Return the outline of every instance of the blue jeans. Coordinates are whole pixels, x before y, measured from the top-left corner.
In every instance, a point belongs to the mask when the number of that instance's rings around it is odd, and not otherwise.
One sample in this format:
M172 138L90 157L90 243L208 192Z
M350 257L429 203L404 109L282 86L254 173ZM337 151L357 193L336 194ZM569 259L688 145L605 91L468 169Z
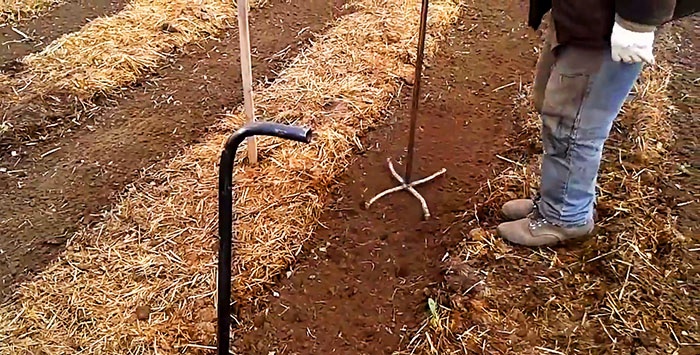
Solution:
M590 49L564 45L552 48L552 42L546 42L538 63L534 89L535 105L540 114L542 122L542 139L544 152L541 168L541 183L539 193L535 200L539 214L551 223L565 228L584 225L593 219L597 179L604 145L609 135L613 123L642 69L642 64L629 64L612 61L609 49Z

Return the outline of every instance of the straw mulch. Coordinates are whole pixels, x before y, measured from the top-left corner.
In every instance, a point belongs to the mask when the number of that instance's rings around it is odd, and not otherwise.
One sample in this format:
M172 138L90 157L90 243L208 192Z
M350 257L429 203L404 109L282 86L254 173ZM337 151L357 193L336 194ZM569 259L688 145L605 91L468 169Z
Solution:
M4 91L5 92L9 92L8 87L9 89L10 78L5 75L1 73L0 74L0 95L2 95ZM10 123L9 125L6 121L5 123L5 119L4 114L3 116L0 120L0 137L2 137L10 128Z
M221 147L228 134L242 125L245 116L238 112L221 123L203 143L192 147L160 168L144 171L142 180L127 189L114 209L105 214L105 222L96 227L79 233L69 243L67 253L34 280L21 286L15 302L0 309L0 352L18 354L34 353L61 354L83 351L89 353L174 353L186 347L187 353L196 353L215 342L216 251L217 247L217 165ZM269 120L312 127L315 131L314 143L306 145L259 138L260 164L254 167L239 165L235 173L236 229L234 290L238 300L251 303L295 258L303 244L313 234L333 183L348 165L357 137L378 123L404 77L411 72L417 38L419 2L398 0L358 0L351 3L357 11L340 19L333 28L297 57L272 85L257 92L256 101L259 116ZM431 5L427 58L434 54L441 33L453 23L459 13L459 5L451 0L434 0Z
M566 247L534 249L514 247L497 238L491 229L473 229L447 262L445 283L432 315L415 337L406 353L445 354L462 354L468 351L491 354L597 354L601 353L638 354L692 354L700 343L698 319L700 292L692 280L698 269L697 260L692 257L692 238L677 231L675 212L666 206L660 189L677 170L667 150L675 138L669 122L674 111L667 85L671 75L669 62L658 67L647 68L636 88L636 98L626 105L607 146L599 180L600 193L598 202L599 230L596 237L581 244ZM493 222L502 203L517 196L530 196L536 192L539 158L521 159L513 157L518 163L491 180L479 193L487 196L480 216ZM530 119L525 134L538 142L539 122L537 115L523 112ZM516 105L528 106L518 98Z
M135 83L172 58L176 51L186 44L205 40L236 23L236 7L234 1L222 0L134 0L121 11L114 15L95 19L76 32L66 34L55 40L42 50L20 59L17 65L22 71L0 76L0 110L4 111L3 119L10 130L0 136L11 141L21 141L33 136L34 132L54 122L43 117L68 116L77 121L97 108L92 102L98 97L119 95L124 87ZM267 0L252 1L251 7L257 8L266 4ZM39 140L46 137L32 137Z
M58 91L70 93L81 99L88 99L97 94L108 94L143 77L145 73L161 64L173 50L187 43L204 38L221 30L229 19L235 18L235 2L216 0L189 1L185 0L135 0L118 13L111 16L94 19L79 31L64 35L51 43L41 51L22 58L23 72L14 79L12 85L15 89L17 98Z
M65 2L65 0L0 0L0 23L4 23L17 22L27 18L30 18Z

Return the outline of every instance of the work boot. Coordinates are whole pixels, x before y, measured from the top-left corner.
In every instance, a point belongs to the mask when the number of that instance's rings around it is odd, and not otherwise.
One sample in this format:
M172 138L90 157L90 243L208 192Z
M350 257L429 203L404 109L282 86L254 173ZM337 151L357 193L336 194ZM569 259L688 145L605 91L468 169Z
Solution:
M535 206L533 200L529 199L516 199L507 202L502 206L501 213L507 220L512 221L518 220L527 217L533 211Z
M540 216L535 212L529 216L515 221L503 223L498 226L497 231L498 235L512 243L525 246L531 247L552 246L562 242L569 241L587 236L592 233L595 224L592 220L580 227L566 228L553 225Z

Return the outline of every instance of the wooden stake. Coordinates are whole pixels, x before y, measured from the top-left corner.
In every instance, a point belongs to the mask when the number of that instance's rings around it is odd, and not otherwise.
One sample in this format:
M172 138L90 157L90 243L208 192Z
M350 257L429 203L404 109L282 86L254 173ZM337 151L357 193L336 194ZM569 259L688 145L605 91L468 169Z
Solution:
M243 84L245 113L249 124L255 121L255 116L253 100L252 70L248 15L249 9L249 0L237 0L238 8L238 19L239 29L240 49L241 71ZM249 161L252 165L257 163L257 149L255 137L247 137L248 157Z

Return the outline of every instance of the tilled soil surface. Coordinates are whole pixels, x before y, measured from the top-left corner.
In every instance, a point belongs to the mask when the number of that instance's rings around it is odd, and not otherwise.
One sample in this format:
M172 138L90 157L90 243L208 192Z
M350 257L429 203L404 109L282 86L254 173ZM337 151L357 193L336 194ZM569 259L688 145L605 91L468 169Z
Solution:
M688 298L693 300L693 308L689 309L690 314L700 314L700 246L700 119L700 89L698 85L700 78L697 68L700 58L700 14L679 23L677 35L682 41L677 52L668 53L672 56L670 61L676 74L674 80L670 83L678 113L672 117L672 123L677 139L672 150L672 158L678 165L684 167L671 180L664 190L667 206L673 209L678 217L678 227L681 233L690 239L689 246L695 250L685 253L685 261L693 267L687 274L687 283L691 286ZM679 355L696 354L700 351L698 344L700 337L697 319L687 316L693 319L696 329L689 334L681 334L681 341L688 344L680 348Z
M433 217L424 222L419 202L406 192L388 195L365 210L360 207L380 191L397 185L389 172L386 159L391 157L399 173L403 172L410 111L410 87L403 88L394 118L398 123L371 133L364 143L367 148L347 172L332 204L321 220L315 243L304 250L305 257L286 273L266 300L268 305L258 312L242 311L243 328L234 335L234 352L244 354L389 354L408 344L412 333L427 317L427 301L433 287L443 280L441 261L446 252L463 238L474 215L473 196L481 184L502 167L496 155L506 149L506 140L518 131L519 110L513 100L522 82L530 78L535 62L531 52L536 38L522 26L524 15L516 5L497 2L488 8L470 9L425 73L419 121L414 181L446 167L448 173L417 189L426 197Z
M684 234L692 237L695 243L700 245L700 188L700 122L698 118L700 114L700 89L697 84L700 80L700 74L697 69L697 64L700 60L700 15L696 15L679 23L678 30L678 38L682 40L677 52L665 53L670 59L676 75L670 86L674 96L674 103L679 111L673 118L672 122L677 139L673 148L675 159L685 167L685 171L675 177L673 186L667 186L666 193L669 206L677 210L679 217L679 225Z
M113 202L114 194L139 176L139 172L175 155L182 147L194 143L220 115L239 105L242 99L238 34L233 27L220 38L204 44L183 49L185 53L138 86L127 90L114 106L103 107L91 118L43 141L13 146L0 153L0 207L0 301L9 295L12 284L42 269L63 247L67 238L79 228L99 220L101 211ZM255 80L268 83L286 60L290 60L314 33L322 31L333 17L342 14L342 1L329 2L324 0L300 1L273 0L266 7L251 11L251 37Z
M76 31L90 21L98 17L110 15L123 9L128 0L70 0L37 17L15 24L7 24L0 28L0 70L16 70L18 64L16 60L28 54L39 51L51 42L62 35Z

